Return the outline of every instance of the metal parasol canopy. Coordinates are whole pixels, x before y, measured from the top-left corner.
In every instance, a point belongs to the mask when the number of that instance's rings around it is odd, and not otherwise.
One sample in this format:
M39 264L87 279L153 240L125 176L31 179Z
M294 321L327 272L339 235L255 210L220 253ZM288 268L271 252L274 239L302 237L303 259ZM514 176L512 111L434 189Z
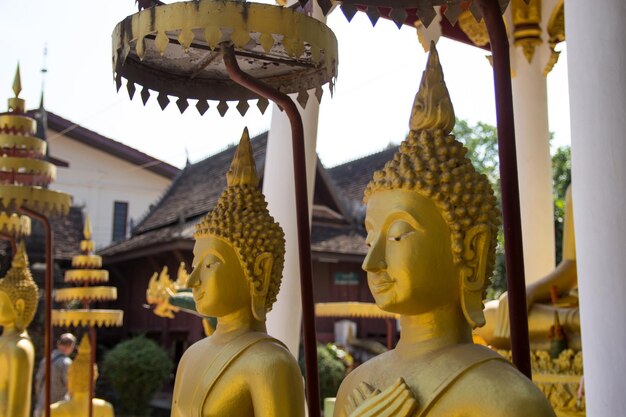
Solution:
M309 90L314 90L315 99L320 100L322 96L322 85L329 83L332 94L338 64L336 36L325 24L292 9L271 5L231 1L201 0L163 5L138 12L118 23L113 32L113 70L118 91L125 78L127 91L132 99L138 85L142 88L141 95L144 104L150 99L150 90L157 92L157 101L163 110L170 102L170 96L174 96L180 113L188 108L190 99L197 100L196 109L203 115L213 104L222 116L229 110L228 101L238 101L237 110L244 116L250 106L248 100L256 99L260 111L264 112L271 99L287 114L291 124L293 149L293 173L295 181L296 213L303 317L308 415L314 417L320 416L315 323L313 297L303 125L297 106L287 94L297 93L297 101L304 108L309 99Z

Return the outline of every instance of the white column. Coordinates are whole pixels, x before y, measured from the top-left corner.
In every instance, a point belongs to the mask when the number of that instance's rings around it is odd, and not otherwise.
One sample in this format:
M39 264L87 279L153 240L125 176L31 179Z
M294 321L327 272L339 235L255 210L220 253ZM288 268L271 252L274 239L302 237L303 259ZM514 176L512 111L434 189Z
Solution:
M546 77L542 74L550 54L546 42L537 48L530 65L522 52L522 48L513 45L511 40L511 61L514 74L512 81L517 156L524 257L525 276L527 284L538 280L555 268L555 248L552 168L549 141L547 88Z
M626 316L626 218L624 211L626 204L626 95L626 50L623 46L623 40L626 36L626 3L622 0L589 1L585 0L567 0L565 6L571 119L574 217L576 238L585 378L587 417L623 416L626 409L626 396L624 392L624 376L626 372L626 327L623 321Z

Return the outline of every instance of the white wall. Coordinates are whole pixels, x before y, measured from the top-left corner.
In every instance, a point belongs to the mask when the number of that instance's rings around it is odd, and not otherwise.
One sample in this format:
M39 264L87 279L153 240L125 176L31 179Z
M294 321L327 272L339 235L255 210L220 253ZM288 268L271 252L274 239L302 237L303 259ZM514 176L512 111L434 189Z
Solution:
M57 179L51 184L51 188L72 194L74 206L84 206L91 219L94 238L97 247L106 246L112 242L113 224L113 209L114 201L128 202L128 218L127 233L130 233L130 219L134 219L135 223L147 212L149 205L155 203L172 181L93 147L83 144L49 129L48 134L50 155L69 163L69 168L57 167Z

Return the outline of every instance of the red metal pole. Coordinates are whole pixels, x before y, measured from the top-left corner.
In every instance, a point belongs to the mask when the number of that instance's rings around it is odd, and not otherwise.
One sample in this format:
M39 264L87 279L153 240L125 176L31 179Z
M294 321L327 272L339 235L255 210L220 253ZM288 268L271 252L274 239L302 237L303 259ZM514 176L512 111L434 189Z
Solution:
M94 368L96 361L96 332L94 326L89 326L89 335L91 348L90 357L90 370L89 374L90 376L90 380L89 405L89 417L93 417L93 400L95 396L95 375Z
M224 61L228 74L232 80L261 96L273 101L284 110L290 121L292 132L293 162L295 186L297 228L303 319L307 401L309 417L320 417L320 404L318 379L316 337L310 247L310 232L306 175L303 123L299 112L294 102L286 95L259 81L242 71L239 67L232 47L222 42L221 48Z
M386 320L385 318L387 330L387 347L389 350L393 349L392 342L392 324L391 319L387 318Z
M20 211L37 220L41 221L44 225L45 239L45 287L44 291L45 303L44 335L45 345L44 353L45 365L44 392L45 396L44 407L44 417L50 417L50 410L51 394L50 390L52 341L52 335L51 314L52 310L53 268L52 248L53 234L50 223L47 217L35 211L25 208L21 208Z
M508 39L498 0L478 0L489 34L493 61L500 170L506 265L507 286L508 296L512 353L513 362L520 372L531 378L530 356L524 266L517 163L511 78L511 72Z

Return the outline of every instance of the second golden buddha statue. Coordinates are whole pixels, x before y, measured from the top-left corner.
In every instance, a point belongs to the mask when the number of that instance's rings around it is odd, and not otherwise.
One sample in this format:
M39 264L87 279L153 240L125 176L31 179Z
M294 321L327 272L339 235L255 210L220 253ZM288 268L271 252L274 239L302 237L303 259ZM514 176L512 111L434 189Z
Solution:
M216 206L196 227L193 266L187 285L192 289L197 311L206 316L217 317L217 326L213 334L191 346L184 354L178 366L172 402L172 417L206 417L210 416L255 417L304 417L304 400L303 379L296 361L283 344L266 334L265 317L276 299L280 285L284 260L284 235L280 227L269 214L264 197L258 189L258 180L247 128L244 133L227 176L227 188L220 197Z
M383 416L475 417L494 416L555 416L544 395L525 377L499 355L485 347L472 343L472 329L485 323L482 300L494 263L498 214L497 203L487 179L476 171L465 155L467 150L450 134L455 118L434 43L412 110L409 134L392 160L376 173L365 191L367 241L369 249L363 264L368 276L368 283L376 303L381 309L400 315L401 336L396 348L362 364L347 376L338 391L334 417Z
M84 335L78 347L78 353L69 368L67 377L68 385L69 399L60 401L51 405L51 417L82 417L89 416L89 400L90 380L91 348L88 335ZM114 410L112 405L108 402L102 399L96 398L92 398L93 417L114 417ZM96 366L94 363L94 386L98 375Z

